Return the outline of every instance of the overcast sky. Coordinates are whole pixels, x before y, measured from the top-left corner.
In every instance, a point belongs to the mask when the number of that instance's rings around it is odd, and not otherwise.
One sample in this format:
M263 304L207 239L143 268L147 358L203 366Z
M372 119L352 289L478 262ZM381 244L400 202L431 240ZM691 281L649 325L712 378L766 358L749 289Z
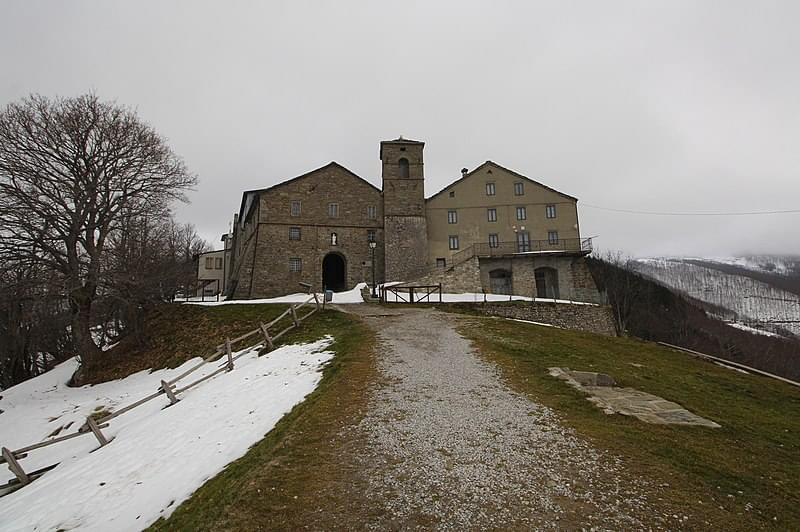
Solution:
M90 91L133 108L163 135L201 181L189 204L176 209L179 220L193 223L216 247L245 190L272 185L335 160L380 187L379 141L402 136L425 141L426 195L432 194L488 158L579 199L582 236L599 235L596 245L640 255L727 255L749 252L800 253L800 214L730 217L649 216L610 212L588 207L674 212L800 210L800 2L734 1L602 2L411 2L118 2L4 1L0 5L0 106L30 94L73 96Z

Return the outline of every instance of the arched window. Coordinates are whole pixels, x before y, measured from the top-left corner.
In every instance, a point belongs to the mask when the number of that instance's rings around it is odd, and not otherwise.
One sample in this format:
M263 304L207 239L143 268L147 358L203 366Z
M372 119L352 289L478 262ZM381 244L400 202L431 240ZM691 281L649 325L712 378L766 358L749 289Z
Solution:
M409 162L406 158L402 158L398 160L399 169L399 173L401 178L409 178Z

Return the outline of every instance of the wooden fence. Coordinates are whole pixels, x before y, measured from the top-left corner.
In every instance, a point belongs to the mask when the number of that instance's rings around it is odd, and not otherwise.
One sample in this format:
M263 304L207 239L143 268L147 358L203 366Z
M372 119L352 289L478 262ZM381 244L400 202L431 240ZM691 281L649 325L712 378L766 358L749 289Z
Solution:
M387 302L406 303L432 302L431 296L438 293L438 302L442 303L442 283L435 285L402 285L380 286L380 302L383 303ZM394 295L394 301L388 301L387 297L388 293Z
M0 497L12 492L30 483L58 465L54 464L45 468L30 472L26 472L18 461L27 457L29 452L85 435L91 434L95 436L101 447L109 443L109 439L103 434L102 429L107 428L111 420L144 404L163 395L167 397L171 406L180 400L179 395L221 373L232 371L235 367L234 361L261 344L270 351L274 349L275 342L289 331L299 326L302 322L320 309L320 300L315 292L303 303L291 305L286 311L268 323L261 323L258 328L232 339L227 337L225 342L216 346L214 352L176 377L167 381L162 380L156 391L99 419L88 416L85 423L74 432L46 440L14 450L3 447L0 464L7 463L9 469L16 477L0 487ZM178 382L204 366L224 357L224 362L217 370L194 381L179 387ZM234 356L232 346L255 337L261 339L252 345L248 349L242 348L239 354ZM269 330L287 316L291 317L291 324L273 336ZM313 302L313 308L301 317L299 310Z

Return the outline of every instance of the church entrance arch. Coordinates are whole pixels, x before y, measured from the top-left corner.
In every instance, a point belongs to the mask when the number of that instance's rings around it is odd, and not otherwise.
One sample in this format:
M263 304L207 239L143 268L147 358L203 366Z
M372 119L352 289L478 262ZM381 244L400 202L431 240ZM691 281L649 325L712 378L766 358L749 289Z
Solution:
M322 284L324 288L336 292L344 291L347 287L346 278L346 262L343 256L338 253L333 252L327 254L322 261Z

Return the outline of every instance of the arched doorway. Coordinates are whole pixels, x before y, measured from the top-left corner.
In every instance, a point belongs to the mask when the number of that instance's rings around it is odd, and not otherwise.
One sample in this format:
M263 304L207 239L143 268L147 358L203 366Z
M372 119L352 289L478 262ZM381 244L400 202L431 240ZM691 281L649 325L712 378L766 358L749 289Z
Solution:
M508 295L512 293L512 277L510 271L503 269L496 269L489 272L490 286L490 292L494 294L503 294Z
M335 292L344 291L346 288L346 265L344 257L337 253L328 253L324 258L322 264L322 283L324 288Z
M536 296L542 298L546 298L559 299L558 273L556 269L549 267L541 267L535 269Z

